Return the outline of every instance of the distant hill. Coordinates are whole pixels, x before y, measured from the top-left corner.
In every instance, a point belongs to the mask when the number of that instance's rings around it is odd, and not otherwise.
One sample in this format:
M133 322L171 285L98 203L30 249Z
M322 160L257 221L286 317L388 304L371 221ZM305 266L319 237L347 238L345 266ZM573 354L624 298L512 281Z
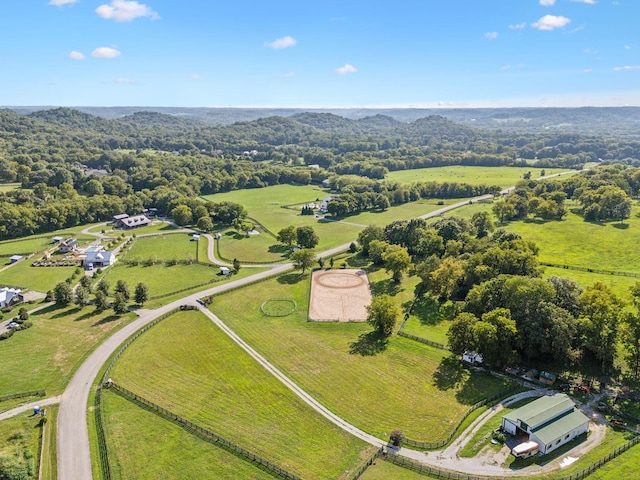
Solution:
M116 119L142 112L163 114L187 120L195 120L209 124L229 124L249 121L272 116L293 117L301 122L327 131L340 125L340 120L333 117L364 121L357 126L348 126L365 133L375 124L375 128L383 127L381 120L364 120L370 118L384 117L403 123L409 123L421 118L438 115L460 124L486 129L518 132L537 133L548 131L563 133L576 133L615 136L640 135L640 107L594 107L572 108L443 108L421 109L417 108L397 109L354 108L348 109L244 108L204 108L156 107L73 107L77 111L108 119ZM52 107L6 107L19 113L26 114L46 110L51 111ZM320 117L308 116L309 113L325 115ZM385 120L388 128L393 128L389 121ZM167 124L165 128L174 128Z

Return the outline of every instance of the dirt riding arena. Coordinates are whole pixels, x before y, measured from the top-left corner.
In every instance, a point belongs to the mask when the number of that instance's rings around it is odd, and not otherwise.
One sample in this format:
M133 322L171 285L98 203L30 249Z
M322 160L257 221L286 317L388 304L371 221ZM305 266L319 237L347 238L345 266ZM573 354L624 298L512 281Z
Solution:
M365 271L353 269L342 269L338 270L319 270L313 271L309 312L309 319L315 321L365 321L367 317L366 307L371 303L372 297L368 278Z

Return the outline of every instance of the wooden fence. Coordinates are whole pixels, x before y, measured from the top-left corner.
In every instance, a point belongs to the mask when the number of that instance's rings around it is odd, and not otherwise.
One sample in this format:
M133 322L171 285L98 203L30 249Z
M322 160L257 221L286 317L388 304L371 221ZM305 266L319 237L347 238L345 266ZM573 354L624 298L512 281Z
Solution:
M96 427L96 432L101 470L103 480L111 480L111 469L104 428L102 406L102 390L104 385L107 381L111 370L124 351L142 334L154 326L161 321L181 310L176 308L160 316L136 332L131 336L126 341L111 358L111 360L104 372L95 394L94 401L94 407Z
M232 453L244 459L257 464L264 470L276 477L294 480L301 480L299 477L266 460L258 455L249 451L238 445L164 408L140 396L117 384L111 382L104 386L114 390L123 397L136 404L166 419L176 423L190 433L208 442L219 446Z
M0 397L0 402L2 402L14 399L20 398L33 397L33 396L38 397L42 397L46 396L46 390L39 390L37 391L33 391L11 394Z
M402 443L405 446L426 450L434 449L442 447L449 443L457 433L459 429L467 418L477 409L490 403L506 397L520 390L520 386L514 386L506 390L500 392L477 403L470 407L460 419L457 424L446 438L438 442L424 442L405 438Z

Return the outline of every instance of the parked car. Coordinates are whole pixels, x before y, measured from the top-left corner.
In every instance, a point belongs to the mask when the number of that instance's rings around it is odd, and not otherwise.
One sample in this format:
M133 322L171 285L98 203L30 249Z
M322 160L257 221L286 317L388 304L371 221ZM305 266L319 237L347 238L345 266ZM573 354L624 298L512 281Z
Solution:
M16 322L10 322L7 326L8 329L12 329L19 326L20 325Z

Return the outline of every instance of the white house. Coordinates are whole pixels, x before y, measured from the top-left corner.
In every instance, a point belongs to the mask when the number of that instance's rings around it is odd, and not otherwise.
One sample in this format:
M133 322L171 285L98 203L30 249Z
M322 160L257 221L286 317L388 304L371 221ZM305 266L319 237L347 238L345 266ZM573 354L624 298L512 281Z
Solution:
M12 255L10 258L10 263L15 263L23 259L23 256L21 255L15 254L17 255Z
M225 266L221 267L220 268L220 273L223 275L229 275L230 271L231 270L227 267L223 267Z
M483 358L481 354L477 353L474 351L465 351L462 357L462 360L473 365L479 365L483 363Z
M126 218L122 218L118 220L116 226L123 228L127 228L127 229L140 227L152 224L151 221L146 215L142 214L141 215L131 216L127 216Z
M102 268L107 267L114 264L116 260L116 257L114 253L109 251L87 251L87 254L84 263L85 268L88 268L90 264L95 268Z
M327 206L329 202L334 198L332 197L326 197L322 202L320 206L320 213L327 213Z
M544 455L588 432L589 424L589 419L577 409L573 401L566 394L558 394L550 396L545 396L527 404L518 409L507 414L502 417L502 430L512 435L527 434L529 438L527 443L534 442L538 445L538 454ZM517 446L511 451L516 455L522 456L531 452L531 445L526 448Z
M20 289L17 289L8 287L0 288L0 308L2 308L20 303L24 300Z

